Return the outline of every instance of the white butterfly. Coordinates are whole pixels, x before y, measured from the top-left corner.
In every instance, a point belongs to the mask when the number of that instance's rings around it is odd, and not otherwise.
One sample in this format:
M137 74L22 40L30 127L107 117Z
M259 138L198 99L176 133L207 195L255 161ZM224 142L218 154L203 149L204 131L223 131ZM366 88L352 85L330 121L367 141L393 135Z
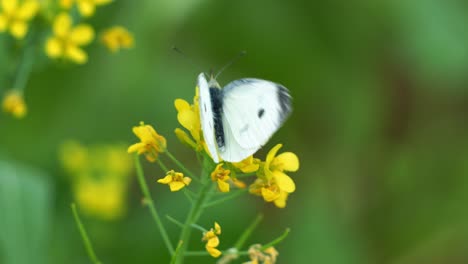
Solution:
M248 78L233 81L222 89L212 76L208 83L203 72L198 77L197 84L199 91L199 101L201 124L204 138L213 160L217 163L221 160L232 162L239 162L251 155L261 148L280 127L292 111L290 95L288 89L279 84L264 80Z

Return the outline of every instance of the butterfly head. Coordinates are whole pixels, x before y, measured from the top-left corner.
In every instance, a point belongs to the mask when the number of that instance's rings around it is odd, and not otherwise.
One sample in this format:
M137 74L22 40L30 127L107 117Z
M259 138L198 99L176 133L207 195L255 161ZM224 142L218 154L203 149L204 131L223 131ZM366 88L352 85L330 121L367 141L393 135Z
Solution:
M208 83L209 87L212 88L216 88L221 89L221 88L214 75L212 69L210 72L210 81Z

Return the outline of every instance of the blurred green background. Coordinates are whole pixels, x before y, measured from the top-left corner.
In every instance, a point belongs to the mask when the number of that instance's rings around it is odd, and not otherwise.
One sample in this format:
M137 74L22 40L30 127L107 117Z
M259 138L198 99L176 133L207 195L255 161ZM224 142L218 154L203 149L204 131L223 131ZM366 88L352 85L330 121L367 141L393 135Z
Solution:
M268 150L277 143L284 143L283 151L293 151L300 157L301 169L291 175L297 186L285 209L279 209L257 197L247 195L206 212L199 223L209 228L216 219L223 226L220 249L230 246L260 211L266 217L249 243L266 242L278 236L288 226L292 230L288 238L278 246L280 263L468 263L468 29L468 4L464 1L422 0L372 1L368 0L296 1L240 0L236 1L120 0L100 8L89 21L98 30L117 24L127 27L135 36L136 48L112 55L96 42L89 47L89 62L84 66L56 64L35 69L24 95L30 111L25 120L16 120L5 114L0 114L0 262L11 254L17 256L12 263L87 263L87 257L73 220L69 205L73 200L70 182L60 163L58 149L65 140L74 139L88 145L138 141L130 129L140 121L153 125L167 139L171 151L191 167L197 168L193 152L179 143L173 132L178 125L173 102L177 97L192 101L197 73L217 69L242 50L248 54L225 71L218 79L221 85L242 77L255 77L279 82L289 88L294 99L292 116L257 156L263 158ZM125 217L116 221L104 221L82 216L98 255L104 263L169 263L169 256L146 208L141 205L141 194L133 174L128 199L129 210ZM166 186L156 184L155 180L163 176L155 165L144 164L153 196L161 213L183 219L188 206L182 194L169 192ZM175 44L197 63L197 68L170 49ZM211 257L188 258L187 263L215 263ZM179 228L167 222L173 241L178 238ZM194 235L193 248L201 250L202 246ZM7 61L3 60L1 69L7 68Z

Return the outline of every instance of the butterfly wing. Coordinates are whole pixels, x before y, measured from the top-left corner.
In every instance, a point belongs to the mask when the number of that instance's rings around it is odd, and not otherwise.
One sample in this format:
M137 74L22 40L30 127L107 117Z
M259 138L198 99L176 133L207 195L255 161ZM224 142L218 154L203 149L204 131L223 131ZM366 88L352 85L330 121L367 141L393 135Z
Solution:
M291 112L291 98L288 90L281 85L269 81L256 79L247 78L234 81L228 84L223 90L223 126L225 131L226 145L224 149L220 150L220 155L224 160L236 162L244 159L254 153L265 144L284 122Z
M209 90L209 86L207 81L203 73L198 75L197 84L199 91L199 100L200 120L203 133L204 140L207 146L209 152L215 162L218 163L219 161L217 149L215 142L214 121L213 115L211 98Z

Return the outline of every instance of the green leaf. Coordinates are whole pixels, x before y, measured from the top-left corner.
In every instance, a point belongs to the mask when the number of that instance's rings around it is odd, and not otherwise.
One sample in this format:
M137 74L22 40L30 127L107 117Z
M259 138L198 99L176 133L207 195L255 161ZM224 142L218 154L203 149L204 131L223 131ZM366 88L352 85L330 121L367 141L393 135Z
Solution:
M0 263L6 264L41 263L50 263L47 259L47 252L49 243L48 236L50 230L51 216L51 188L47 176L36 170L17 164L0 160Z

